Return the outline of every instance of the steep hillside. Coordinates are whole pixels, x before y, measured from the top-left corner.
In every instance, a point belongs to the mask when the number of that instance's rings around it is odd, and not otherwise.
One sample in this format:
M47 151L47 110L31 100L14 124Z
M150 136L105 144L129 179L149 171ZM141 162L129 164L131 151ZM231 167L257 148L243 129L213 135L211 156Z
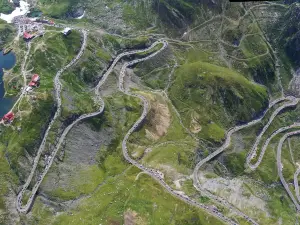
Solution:
M182 66L176 71L173 84L170 89L170 96L175 106L182 113L186 127L193 127L193 123L197 123L202 129L197 133L200 137L208 139L212 141L220 142L224 136L222 131L237 123L248 121L254 117L266 107L268 102L267 92L265 88L249 81L240 74L232 70L226 68L203 62L187 63Z
M284 143L280 165L276 157L278 142L283 133L271 140L258 167L252 170L246 159L257 138L261 138L251 162L258 159L265 141L280 128L290 125L297 121L300 109L294 97L282 98L291 95L296 98L300 79L296 76L300 61L300 4L284 4L280 2L263 2L231 3L226 0L61 0L39 0L31 2L36 11L41 10L45 16L53 18L60 27L47 26L43 37L35 38L29 46L21 37L14 39L17 63L14 69L6 72L5 80L6 92L19 98L23 85L29 81L34 72L41 75L40 86L24 96L14 109L16 117L11 125L0 126L0 195L0 224L100 224L104 225L137 224L223 224L218 214L233 220L235 224L250 224L248 216L259 224L295 224L297 212L278 175L281 169L293 193L293 176L299 161L297 150L299 140L295 138ZM47 170L28 214L18 213L16 209L17 196L30 173L46 130L58 106L57 97L61 99L61 110L46 138L46 144L22 201L26 202L33 187L41 178L41 174ZM164 46L163 50L152 58L127 67L125 71L124 87L136 95L129 96L120 87L120 72L125 62L143 58L160 50ZM88 40L82 54L73 65L62 73L59 79L62 85L60 95L56 97L54 76L78 54L84 40ZM9 43L17 33L11 25L0 23L0 46ZM168 43L161 42L153 49L122 57L109 74L104 76L119 55L130 50L141 50L162 39ZM203 209L186 203L185 199L191 199L208 207ZM72 33L66 37L61 34L62 27L73 27ZM104 105L104 112L87 120L86 114L97 112ZM78 118L86 118L73 126L66 136L61 135ZM129 135L130 127L147 112L145 118L135 126L135 131ZM253 126L239 128L258 118ZM98 93L95 86L106 78ZM146 174L156 173L157 182ZM83 19L73 19L85 11ZM280 99L274 106L268 107L275 99ZM128 163L128 157L135 159L136 163ZM88 34L87 38L80 32L83 28ZM137 163L150 170L145 171L142 167L136 168ZM200 170L193 171L198 163ZM99 94L105 102L99 101ZM53 164L47 167L52 158ZM166 182L160 185L157 181Z
M80 6L80 2L84 2L85 1L75 0L64 0L60 1L52 0L39 0L37 4L37 5L45 15L51 16L54 18L58 18L77 17L82 15L83 11L80 10L79 15L77 15L79 9L81 9Z
M282 21L284 21L283 27L282 31L280 35L280 44L282 44L283 45L287 55L291 60L295 66L299 65L300 63L300 5L298 4L293 4L285 15L283 16Z
M7 14L13 11L14 5L8 1L4 0L0 0L0 13L4 13Z
M15 32L15 28L9 24L8 24L0 19L0 49L2 49L5 45L5 44L9 43L13 39Z

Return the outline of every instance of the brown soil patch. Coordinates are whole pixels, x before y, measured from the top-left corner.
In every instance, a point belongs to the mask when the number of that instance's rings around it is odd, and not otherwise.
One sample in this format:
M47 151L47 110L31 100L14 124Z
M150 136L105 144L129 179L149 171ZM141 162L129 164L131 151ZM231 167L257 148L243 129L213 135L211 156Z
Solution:
M143 218L138 216L138 213L129 209L130 210L127 210L124 214L124 225L145 225L147 224Z
M196 120L192 119L190 126L190 131L195 134L199 133L202 129L202 128L198 122Z
M135 222L137 215L137 213L133 211L128 210L128 211L125 212L124 217L124 225L133 225L137 224Z
M160 164L158 168L159 170L163 172L165 176L171 178L173 180L177 180L185 177L186 176L182 174L177 171L176 169L169 165L164 164Z
M157 102L153 102L151 105L151 109L147 118L147 122L150 127L150 129L146 130L147 136L149 138L156 140L165 135L170 125L171 119L171 117L169 109L167 105Z
M190 131L195 134L199 133L202 129L202 128L198 121L198 115L194 113L193 113L191 117L192 117L191 120L190 127Z
M121 223L117 221L111 219L108 221L109 225L121 225Z

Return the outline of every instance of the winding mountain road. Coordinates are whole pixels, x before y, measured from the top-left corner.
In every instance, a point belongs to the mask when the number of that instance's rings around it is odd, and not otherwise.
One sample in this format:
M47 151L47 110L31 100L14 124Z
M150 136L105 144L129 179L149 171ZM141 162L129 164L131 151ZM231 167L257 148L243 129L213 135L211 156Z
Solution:
M298 104L300 99L292 97L288 97L285 99L291 101L289 102L288 102L283 105L275 110L272 114L268 122L263 128L263 129L257 137L257 138L253 146L252 147L250 152L247 157L246 162L250 169L255 170L260 164L265 152L265 150L261 152L261 153L257 162L253 165L252 166L251 161L255 156L256 158L259 143L260 143L262 137L265 133L277 115L283 110L290 107L294 107Z
M28 188L36 171L37 166L45 146L49 132L54 122L61 113L61 93L62 85L60 81L60 77L62 73L73 65L82 55L86 46L87 36L87 32L82 30L83 36L83 42L80 50L77 56L66 66L57 72L54 80L57 106L57 110L46 131L34 161L31 172L17 197L17 210L23 213L27 213L32 205L35 195L42 182L52 165L56 155L69 132L76 124L83 120L97 116L103 113L105 107L104 102L100 95L100 87L104 84L116 65L122 57L147 52L160 44L163 46L160 49L146 57L128 62L124 63L120 72L119 81L119 90L125 94L140 99L144 106L142 114L126 134L122 142L122 150L124 158L130 163L140 169L158 182L171 194L189 204L205 210L212 215L229 224L236 224L236 222L229 219L212 207L200 203L183 194L179 193L171 188L163 179L158 171L146 167L134 160L128 155L127 143L130 136L142 123L146 117L149 109L149 104L147 100L144 96L130 92L124 88L124 78L126 74L126 69L130 66L147 60L157 55L167 47L168 43L164 40L157 41L148 48L141 50L137 50L121 53L115 59L95 88L96 101L99 103L100 107L98 111L82 115L66 128L60 137L55 149L52 153L50 159L47 163L43 173L39 175L37 182L33 187L29 198L25 206L22 205L22 199L25 192ZM199 170L202 165L224 151L230 144L232 134L240 130L253 125L261 121L264 117L269 109L279 102L285 101L289 101L274 111L267 124L259 135L248 156L247 161L251 169L256 169L260 163L271 139L279 133L294 127L299 127L300 123L295 123L287 127L281 128L272 134L265 142L258 161L254 166L249 163L256 154L261 138L274 119L283 109L297 105L300 99L292 97L282 97L270 103L268 108L261 117L246 124L232 128L227 132L225 142L221 147L197 164L194 170L193 176L195 188L203 193L207 196L217 201L249 222L256 225L259 224L223 199L214 195L207 191L202 189L197 176ZM297 178L300 172L299 168L295 174L295 184L299 181ZM281 180L286 189L288 187L281 173ZM295 185L297 197L299 200L299 187ZM299 133L292 132L288 134L294 135ZM282 149L278 147L278 153ZM278 162L282 159L278 157ZM278 172L283 172L279 168ZM291 192L287 190L291 197ZM296 205L297 209L300 205Z
M140 99L143 105L143 111L140 117L129 130L126 134L122 142L122 152L124 157L127 161L141 170L153 178L171 194L176 197L189 204L205 210L212 215L229 224L237 224L236 222L226 217L214 208L198 202L183 194L181 194L171 188L164 180L159 171L148 168L131 158L128 152L127 143L130 136L142 123L146 117L149 110L149 104L146 98L143 96L129 91L124 88L124 79L126 75L126 69L130 66L151 59L168 47L168 43L164 40L160 40L155 42L148 48L141 50L136 50L122 53L118 55L101 79L95 89L96 101L100 106L98 111L82 115L66 128L60 137L55 149L51 154L51 159L47 162L43 173L39 175L37 182L33 187L29 198L25 206L21 205L24 194L31 182L35 173L41 156L45 146L48 135L55 121L61 113L61 108L62 104L61 95L62 85L60 81L60 77L63 72L75 64L77 60L81 57L85 49L87 42L87 32L82 30L83 40L81 48L76 57L67 65L58 71L54 79L57 109L54 116L50 122L37 153L30 173L26 181L18 195L16 204L18 212L27 213L33 203L36 193L42 182L52 165L56 155L65 139L72 128L80 122L86 119L98 116L103 113L105 106L104 102L100 94L100 89L107 79L116 65L123 57L146 52L152 49L158 45L163 45L160 49L144 58L139 59L124 63L121 69L119 77L119 90L126 95ZM237 209L225 200L210 193L202 188L198 178L199 169L206 163L221 153L230 146L231 136L238 131L256 124L262 120L270 108L279 103L285 101L289 101L275 110L272 114L268 122L258 136L247 157L246 162L251 170L255 170L260 164L267 148L271 140L278 134L293 128L300 128L300 123L295 123L289 126L280 128L271 134L265 142L263 146L257 162L251 165L252 158L256 157L259 145L262 137L278 114L283 110L287 108L296 106L300 99L289 96L277 99L270 103L267 109L261 117L246 124L229 129L226 135L225 143L219 148L207 157L199 162L196 166L193 173L193 179L195 188L211 198L222 204L254 225L259 224ZM297 199L300 203L298 177L300 173L300 168L294 173L294 183L297 200L294 197L285 180L282 173L281 152L284 141L290 136L300 134L300 129L286 134L281 138L277 148L277 162L278 172L281 181L298 210L300 209ZM25 87L22 92L21 96L25 94ZM177 62L173 69L177 66Z
M142 50L136 50L120 54L114 61L107 71L103 76L101 80L98 84L95 89L95 93L99 101L101 106L99 111L92 113L86 114L81 116L66 128L61 136L55 149L52 153L50 161L48 162L42 175L40 175L38 180L34 187L33 187L31 195L26 205L22 207L22 198L30 183L36 170L39 161L43 150L44 149L49 132L54 122L61 112L61 100L60 95L62 86L59 79L61 75L64 71L72 66L82 55L86 46L87 36L87 32L83 31L83 35L84 39L79 54L66 66L57 72L54 82L55 84L56 96L57 106L58 108L45 133L44 137L40 146L36 157L35 157L33 166L30 174L27 180L22 189L19 193L17 197L17 211L24 213L28 212L33 201L35 195L40 185L51 166L56 155L63 141L67 135L74 125L81 121L85 119L91 118L101 114L104 109L104 102L100 96L99 89L105 82L109 74L110 74L117 63L122 57L134 54L141 53L151 50L152 48L161 43L162 42L156 42L146 49Z
M300 134L300 130L298 130L296 131L290 132L286 134L280 139L277 149L277 155L276 160L277 158L277 164L278 174L280 178L281 182L286 190L289 196L293 202L296 207L299 212L300 210L300 206L294 196L285 180L283 176L283 171L282 173L283 168L282 161L281 163L281 158L282 146L285 140L289 137L294 135L298 135ZM297 198L299 195L299 189L298 189L298 193ZM298 181L297 176L296 178L297 183ZM296 173L300 170L298 168L298 170ZM298 185L295 185L296 188L296 186L298 187ZM296 174L294 175L296 176Z
M129 130L126 134L122 142L122 150L124 158L130 163L138 168L150 176L163 186L167 192L176 197L189 204L203 209L212 215L229 224L233 224L234 225L238 223L226 217L221 213L211 207L207 206L192 199L185 195L179 193L174 190L164 181L159 172L154 169L147 168L130 157L128 153L127 144L128 140L130 136L142 123L146 117L149 109L149 104L147 100L144 96L130 92L124 88L124 78L126 74L126 70L128 67L140 62L147 60L153 57L159 53L167 47L168 43L165 41L163 41L163 47L158 51L144 58L135 60L124 64L121 70L119 78L119 90L125 94L129 96L135 97L140 99L143 103L143 111L140 117Z
M227 133L225 143L221 147L204 159L199 162L195 168L193 176L194 182L194 187L205 194L209 197L218 201L227 207L232 208L230 204L218 196L215 196L209 192L201 188L201 185L198 178L198 172L201 166L205 163L209 161L229 147L231 140L231 135L235 132L247 127L253 125L262 120L268 110L275 105L283 101L288 101L288 102L277 108L272 114L269 119L267 124L263 128L259 135L257 136L256 140L249 153L246 160L246 163L251 170L255 170L261 163L268 146L272 139L278 134L294 128L300 128L300 123L296 122L288 126L279 128L275 131L267 138L262 147L260 154L256 163L251 164L251 160L257 155L258 147L261 141L261 139L277 115L283 110L290 107L295 107L299 103L300 99L290 96L280 98L272 102L261 118L241 126L237 126L231 129ZM295 198L290 189L283 176L282 170L283 166L281 162L281 152L282 146L284 142L287 138L291 136L300 134L300 130L296 130L298 131L293 131L286 134L280 139L277 149L277 162L278 174L283 185L298 211L300 210L300 206L297 199L300 202L299 190L298 181L298 177L300 172L300 168L295 172L294 177L294 183L297 201Z
M282 127L272 133L271 136L268 137L263 145L258 161L253 165L248 164L249 167L253 170L255 170L260 164L262 160L268 146L270 142L274 137L280 133L284 132L290 129L299 127L300 129L300 123L294 123L290 125L285 127Z
M230 146L231 141L231 137L234 133L238 131L256 124L261 121L269 110L271 108L275 105L281 102L286 100L290 100L290 97L285 97L287 98L281 98L277 99L270 103L267 109L260 118L257 119L247 123L246 124L234 127L228 130L226 134L226 138L224 144L219 148L211 154L199 162L198 163L194 169L193 178L194 176L194 182L198 183L197 182L197 174L201 166L212 159L221 153Z
M299 204L300 203L300 199L299 186L298 177L300 173L300 167L298 167L298 168L294 175L294 184L296 196L298 200Z
M41 144L38 150L37 155L34 160L34 161L30 174L22 188L17 197L17 210L24 213L28 211L31 205L38 188L42 180L40 176L38 181L32 190L31 196L29 198L25 206L22 206L22 198L30 183L36 170L39 160L44 149L49 132L52 127L53 124L56 119L61 113L61 90L62 86L60 80L59 80L62 73L73 65L75 64L75 63L82 55L86 46L87 38L87 32L83 30L82 32L83 36L83 40L81 48L79 52L75 58L67 65L58 71L54 79L54 84L56 96L57 111L56 111L54 116L49 124L47 129L45 133Z
M147 168L131 159L128 153L126 145L128 139L131 134L142 122L145 118L149 109L149 105L145 97L127 91L123 88L125 73L127 67L149 59L155 56L165 49L169 44L165 41L158 41L154 43L147 49L127 52L118 55L113 62L98 84L95 89L95 93L101 106L97 112L86 114L81 116L77 119L64 130L54 150L51 155L49 162L47 163L43 173L39 177L37 182L34 186L26 205L22 207L22 198L30 183L36 170L41 154L44 148L49 131L55 119L60 115L61 109L61 100L60 95L62 87L59 78L62 73L79 59L83 52L86 45L86 33L84 33L84 41L82 45L80 53L72 61L72 62L58 72L55 78L56 97L58 108L56 113L49 125L39 149L37 156L36 156L32 170L27 180L17 198L17 210L24 213L28 212L33 202L36 193L40 185L50 168L60 147L67 135L74 125L83 120L100 115L104 109L104 102L100 95L99 89L103 85L117 63L122 57L139 53L144 53L154 48L159 44L162 44L162 48L150 55L144 58L135 60L124 64L120 73L119 90L128 95L139 98L143 102L144 106L143 112L140 118L128 132L123 139L122 146L123 154L127 161L131 163L149 175L160 183L169 193L191 205L204 209L209 213L223 221L230 224L235 224L237 223L226 217L215 209L200 203L184 195L178 193L165 183L159 172L153 169Z
M285 108L294 106L298 103L299 99L289 96L287 97L282 97L275 100L270 103L267 109L260 118L257 119L243 125L237 126L230 129L228 131L226 134L226 138L224 143L221 147L216 150L211 154L199 162L194 169L193 176L193 183L195 188L203 194L221 204L232 210L236 213L244 218L253 224L258 224L254 220L236 208L224 199L218 196L216 196L202 188L198 178L198 172L201 167L215 157L221 153L230 146L231 140L231 136L236 132L243 129L254 125L261 121L265 116L268 111L274 106L279 103L285 101L289 101L289 102L275 110L268 122L268 126L262 130L264 133L267 129L276 116ZM254 154L254 150L248 155ZM263 157L263 154L260 155Z

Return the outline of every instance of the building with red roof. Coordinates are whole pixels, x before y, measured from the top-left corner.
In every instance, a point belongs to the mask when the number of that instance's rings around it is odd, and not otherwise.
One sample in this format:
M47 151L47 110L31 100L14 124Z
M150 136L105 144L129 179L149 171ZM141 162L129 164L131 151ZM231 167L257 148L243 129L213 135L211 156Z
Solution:
M25 40L29 40L33 38L35 36L30 34L31 33L25 32L24 31L23 37Z
M36 87L37 85L37 83L32 81L29 83L30 88L31 87Z
M13 112L8 112L10 113L5 114L3 118L2 119L6 122L12 122L13 121L15 116Z
M30 91L33 89L31 88L37 87L39 86L40 76L38 74L34 74L32 77L32 78L29 84L28 85L29 88L26 89L26 91Z
M38 74L34 74L32 77L32 80L31 81L36 83L37 82L41 79L40 78Z

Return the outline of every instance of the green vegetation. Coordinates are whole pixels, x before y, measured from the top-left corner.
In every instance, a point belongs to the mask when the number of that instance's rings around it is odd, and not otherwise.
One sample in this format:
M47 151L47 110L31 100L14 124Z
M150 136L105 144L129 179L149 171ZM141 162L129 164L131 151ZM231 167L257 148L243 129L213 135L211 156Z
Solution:
M296 219L295 211L291 208L293 207L291 202L289 198L285 193L283 195L281 188L274 188L269 191L270 199L270 201L268 201L268 206L270 210L272 215L276 215L281 217L285 223L286 224L294 224ZM275 222L276 220L274 217L273 221ZM291 216L294 215L295 215L295 216Z
M65 37L59 33L53 33L51 32L46 35L40 41L48 42L44 47L36 48L30 56L30 63L34 68L36 73L40 74L42 80L40 88L37 90L41 93L53 87L53 80L55 75L58 70L57 68L61 68L65 64L69 63L75 55L76 55L80 48L80 43L81 37L78 32L74 31L67 37ZM49 63L50 58L52 61L52 63Z
M23 41L17 41L19 42L13 41L15 42L11 42L11 45L7 44L6 43L5 48L8 47L13 47L13 53L15 54L16 58L16 63L12 70L3 77L6 94L8 96L17 96L23 86L24 81L21 72L21 67L22 61L18 59L23 59L26 53L26 47Z
M246 152L241 152L243 153L235 153L229 154L226 158L225 164L226 162L226 167L236 176L240 175L244 173L244 163L246 156Z
M63 108L61 117L55 122L48 138L47 147L54 143L62 127L79 115L97 110L98 106L94 103L94 87L114 56L123 51L145 48L156 39L167 38L170 44L167 50L150 60L134 67L135 76L131 76L136 92L143 94L151 103L151 108L143 125L129 139L129 153L145 165L163 171L167 182L174 187L174 180L182 176L180 190L202 203L213 204L210 199L199 195L189 177L197 160L207 156L224 141L225 132L230 127L258 116L267 107L268 93L272 100L282 92L274 70L278 69L284 89L290 84L292 66L299 64L299 25L297 12L299 7L295 4L287 11L287 6L274 7L270 4L251 8L252 4L228 4L227 0L211 1L187 0L153 0L149 1L93 0L38 0L33 12L42 11L44 15L55 18L57 23L89 29L88 45L81 59L60 77L63 85L62 98ZM51 189L46 184L54 174L59 178L65 171L60 169L65 162L54 163L49 175L40 189L49 199L58 202L78 199L76 207L64 208L60 206L54 208L42 202L38 196L31 216L21 216L23 222L30 224L123 224L132 214L137 224L219 224L214 218L174 198L152 179L126 163L122 156L120 144L124 135L141 113L142 105L138 99L124 96L116 90L117 74L112 73L101 92L105 98L106 107L103 115L84 122L89 124L94 131L112 133L95 156L96 164L83 165L79 162L69 163L68 178ZM53 79L57 71L79 52L81 36L75 29L69 37L63 37L57 28L50 27L44 37L33 40L27 70L41 75L41 86L33 91L32 98L28 96L21 101L20 110L13 124L14 130L10 127L0 128L0 194L0 224L9 224L6 200L27 176L30 166L28 158L34 155L52 114L56 110L53 98ZM282 188L269 185L279 181L275 161L275 151L279 136L272 141L261 164L255 172L245 170L245 158L259 130L265 124L266 119L260 124L240 132L233 139L232 146L222 155L221 160L207 166L204 175L209 180L217 176L253 178L266 185L257 190L248 182L243 194L246 198L259 193L259 198L265 201L270 212L258 216L262 224L276 223L281 217L284 224L293 224L293 206ZM23 82L20 62L26 50L25 42L16 40L17 64L6 79L6 86L9 94L17 94ZM295 121L300 110L289 111L278 116L263 139L279 127ZM0 21L0 48L12 41L14 30L12 26ZM294 168L286 143L283 150L284 176L291 181ZM88 10L84 20L66 20L80 6ZM177 109L185 127L199 138L199 142L194 141L183 127L172 105ZM9 12L11 3L0 0L0 12ZM166 94L150 94L148 87L162 90L171 85ZM283 64L280 68L275 66L276 58L270 44ZM267 17L277 13L277 27L273 29L274 22ZM151 52L122 59L129 60L144 57ZM176 62L178 66L169 83L169 76ZM292 140L292 149L297 149L299 140ZM144 155L147 147L153 150ZM295 150L295 159L300 157ZM64 154L62 161L69 156ZM39 171L44 168L39 164ZM237 219L240 224L246 223Z
M165 98L158 94L154 95L143 92L142 94L146 96L151 102L152 108L149 113L143 127L131 135L128 144L129 151L133 157L137 158L143 156L144 150L151 147L151 151L145 155L141 161L142 162L152 168L160 169L165 174L166 180L171 182L175 174L182 174L189 175L194 167L194 163L196 144L194 140L189 136L181 125L179 119L173 110L171 105ZM159 124L167 122L164 121L170 121L164 126L160 127ZM161 109L167 107L168 110L160 111ZM158 115L163 115L163 117L156 116ZM160 130L166 130L163 132Z
M140 173L141 171L129 165L122 158L120 145L123 134L132 124L138 117L140 113L140 108L136 99L116 94L106 99L106 110L103 116L98 120L90 121L95 128L106 127L111 127L115 128L114 137L107 147L102 147L98 153L97 160L98 166L89 166L82 170L73 170L75 176L71 176L70 181L64 184L64 188L57 188L46 194L53 199L69 200L74 198L81 194L79 205L75 208L66 212L62 212L59 216L54 216L37 198L37 204L34 205L32 218L28 218L28 223L36 222L40 224L67 224L75 222L78 224L100 224L123 223L128 218L123 216L132 211L136 213L136 218L150 224L223 224L215 218L206 215L203 211L190 206L168 194L160 185L147 175ZM126 106L126 110L119 109ZM119 120L125 116L126 120ZM111 117L112 113L116 117ZM58 169L52 168L54 171ZM87 198L84 196L91 196Z
M143 2L139 2L133 6L132 6L128 4L126 5L124 5L123 12L123 16L125 21L129 24L139 29L145 29L151 26L151 22L153 15L154 14L149 13L149 9L147 8L145 8L145 3Z
M152 149L152 151L146 155L142 162L145 162L149 167L162 168L164 171L163 167L166 166L170 166L170 168L175 169L177 172L182 173L187 175L190 174L194 166L193 160L194 156L194 150L195 149L190 146L181 146L183 145L176 146L176 144L168 144L170 145L163 146L156 148ZM166 173L171 172L166 169Z
M110 54L100 47L99 39L92 35L88 39L88 44L84 53L80 60L62 76L63 84L63 92L62 96L63 102L63 116L66 117L71 114L83 114L96 111L98 108L95 104L93 100L94 95L94 89L91 89L91 86L95 84L96 80L99 75L100 71L103 71L111 58Z
M9 219L8 217L6 204L7 200L7 196L10 191L11 183L17 183L18 181L18 177L11 170L8 162L6 159L5 153L6 151L6 147L3 142L0 142L0 180L1 184L0 189L0 224L5 224L9 223Z
M254 80L259 83L265 84L268 87L274 92L279 91L275 88L271 86L275 84L275 67L273 59L266 44L260 35L250 35L252 36L247 36L244 40L241 45L241 49L246 59L249 59L248 64L250 72L254 75Z
M299 5L297 4L293 4L286 13L282 16L278 22L276 28L280 27L284 27L280 30L280 34L278 40L280 48L284 50L294 66L298 65L300 61L299 58L300 55L298 50L299 48L299 31L300 25L298 17Z
M24 170L18 162L21 160L26 160L26 154L34 155L38 144L48 123L49 119L55 108L53 106L53 98L51 94L51 91L53 87L53 79L58 67L59 68L63 66L70 58L74 57L76 51L77 51L80 44L80 35L74 32L73 37L71 37L67 40L63 40L60 34L47 34L44 38L48 41L47 52L37 48L30 56L30 65L34 67L35 71L33 72L40 74L41 78L41 84L40 88L35 90L37 93L37 101L31 102L32 110L30 115L22 115L22 118L17 118L14 122L14 127L20 127L22 131L6 128L5 131L0 134L1 143L7 143L7 147L5 149L7 159L10 163L10 167L13 172L19 176L21 180L25 178ZM77 36L77 40L73 38ZM35 45L33 42L33 49Z
M0 0L0 13L8 14L12 12L13 10L13 4L6 0Z
M143 219L148 224L223 224L210 216L207 216L200 210L188 206L181 201L176 199L164 191L159 184L146 175L141 174L138 180L134 180L139 172L136 168L128 168L124 173L119 176L109 178L104 185L91 196L91 198L83 199L79 207L67 213L63 213L51 221L52 213L46 211L39 205L35 205L33 212L33 219L41 224L69 224L75 221L78 224L111 224L114 220L114 223L124 223L124 214L130 210L136 212L138 217ZM41 220L36 216L42 213L48 215ZM170 222L170 217L172 218Z
M268 48L265 42L263 41L261 36L256 34L257 35L253 34L254 35L250 35L244 38L242 43L241 44L241 48L246 57L246 58L257 57L257 62L259 62L259 58L258 58L260 55L268 53Z
M0 49L4 48L6 45L7 44L12 41L14 35L15 29L12 25L8 24L4 21L0 19Z
M109 34L105 34L104 36L103 34L103 42L106 46L112 50L116 50L117 51L121 49L134 49L145 48L147 43L149 43L149 37L145 36L141 36L134 38L122 38L118 36L114 36Z
M193 120L199 123L202 127L202 131L199 132L199 136L215 142L222 140L224 132L222 129L227 128L237 122L249 120L265 107L267 102L267 93L265 88L251 82L238 73L232 70L203 62L196 62L183 65L176 71L174 82L170 90L170 97L172 101L182 114L184 123L189 127Z
M67 181L68 185L67 188L58 188L53 190L50 194L52 198L58 198L61 200L70 200L74 199L79 196L91 193L103 180L103 176L104 174L103 170L99 170L99 168L95 165L87 167L77 168L77 173L73 176L69 178L71 179Z
M225 135L225 130L220 127L216 124L212 122L205 126L202 131L205 135L204 138L208 139L209 140L214 140L216 142L220 142L224 139Z
M72 7L79 3L79 0L59 0L61 1L53 0L39 0L39 4L38 5L41 10L44 14L55 18L66 17L66 14L72 10Z

